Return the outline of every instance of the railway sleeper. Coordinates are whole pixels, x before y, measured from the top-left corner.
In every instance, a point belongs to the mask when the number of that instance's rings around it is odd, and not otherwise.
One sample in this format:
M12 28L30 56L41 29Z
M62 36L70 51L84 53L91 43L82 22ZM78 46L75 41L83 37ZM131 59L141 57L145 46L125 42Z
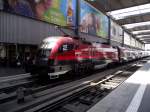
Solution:
M121 81L126 79L128 77L114 77L116 78L112 78L112 80L117 81Z
M105 92L104 91L104 89L103 91L100 87L94 91L90 91L90 95L94 97L97 96L101 97L101 93Z
M109 82L114 83L119 83L123 80L108 80Z
M84 104L89 105L93 104L93 102L90 97L86 97L86 98L82 96L82 97L79 98L80 103Z
M79 111L83 112L86 111L89 107L89 106L82 104L78 105L78 106L70 104L66 104L66 105L62 107L62 110L68 110L65 112L81 112Z
M128 76L134 73L130 71L122 71L124 72L120 75L123 76Z
M106 85L118 86L120 82L119 83L115 83L110 81L111 82L105 82ZM121 80L121 82L122 82L122 81Z
M106 88L110 90L115 88L117 86L111 85L107 84L109 85L106 84L102 84L100 85L104 88Z

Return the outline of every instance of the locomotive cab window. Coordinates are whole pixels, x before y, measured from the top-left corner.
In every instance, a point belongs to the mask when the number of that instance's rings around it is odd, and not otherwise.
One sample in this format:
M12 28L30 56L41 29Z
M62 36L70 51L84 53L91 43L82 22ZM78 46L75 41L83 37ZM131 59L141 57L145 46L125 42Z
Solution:
M55 42L42 42L41 46L40 44L40 50L39 48L38 55L37 56L41 58L48 58L49 57L51 52L52 46L54 46Z
M74 49L74 45L72 44L68 44L68 51L73 50Z
M74 46L73 44L64 44L59 48L59 52L64 52L73 50Z

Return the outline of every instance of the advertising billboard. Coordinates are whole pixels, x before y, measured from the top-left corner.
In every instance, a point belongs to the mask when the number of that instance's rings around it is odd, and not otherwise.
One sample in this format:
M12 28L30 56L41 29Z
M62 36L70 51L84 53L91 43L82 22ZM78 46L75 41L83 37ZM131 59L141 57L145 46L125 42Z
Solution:
M139 42L139 48L143 49L142 48L142 44L143 43Z
M63 26L70 26L75 25L76 6L76 0L3 0L4 3L3 10L8 12L13 13L20 15L29 17L40 20L45 21L51 23L52 23Z
M135 47L138 47L138 42L139 41L135 40Z
M134 38L133 39L133 46L136 47L135 41L137 40Z
M124 32L124 44L129 45L130 45L130 35L128 33Z
M135 47L135 40L132 36L131 38L130 45L134 47Z
M141 42L137 41L137 47L140 48L140 43Z
M94 8L86 2L83 0L81 0L80 3L80 29L81 32L87 33L91 35L95 35L105 38L109 37L108 36L108 26L109 20L108 22L108 17L99 11Z
M116 41L122 43L123 35L123 29L117 24L111 20L111 40Z

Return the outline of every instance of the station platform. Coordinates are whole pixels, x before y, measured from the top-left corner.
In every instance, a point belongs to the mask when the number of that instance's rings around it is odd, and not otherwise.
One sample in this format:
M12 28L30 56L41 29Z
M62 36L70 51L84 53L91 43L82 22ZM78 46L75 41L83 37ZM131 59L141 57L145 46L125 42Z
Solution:
M148 62L131 76L123 83L119 86L113 91L109 94L103 99L92 107L86 112L150 112L150 61L148 61Z
M18 68L8 67L0 67L0 77L12 76L13 75L24 74L25 72L26 71L22 68Z

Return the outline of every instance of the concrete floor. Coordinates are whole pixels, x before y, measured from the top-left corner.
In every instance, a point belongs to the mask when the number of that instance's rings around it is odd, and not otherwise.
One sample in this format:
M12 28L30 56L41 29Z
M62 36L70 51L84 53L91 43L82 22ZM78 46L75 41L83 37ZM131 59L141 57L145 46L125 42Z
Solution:
M144 66L137 71L122 84L119 86L113 91L103 99L95 105L89 110L86 112L150 112L150 61L144 65Z

